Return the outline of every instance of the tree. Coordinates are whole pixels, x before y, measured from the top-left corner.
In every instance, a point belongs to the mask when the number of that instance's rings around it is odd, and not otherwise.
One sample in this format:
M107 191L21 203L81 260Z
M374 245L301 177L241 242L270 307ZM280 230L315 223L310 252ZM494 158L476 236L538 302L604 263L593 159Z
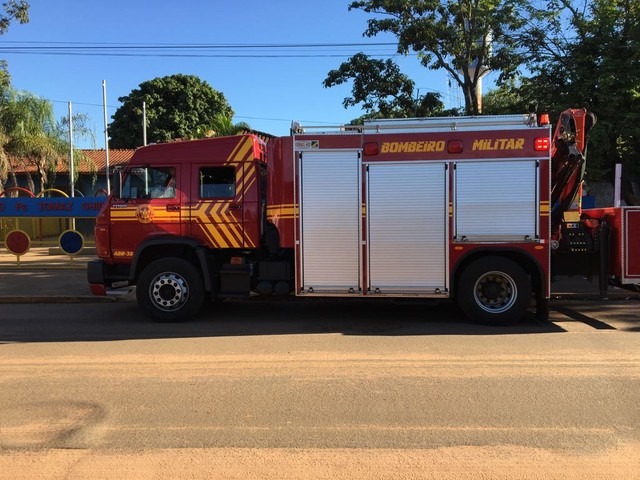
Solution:
M564 14L550 19L547 28L536 33L542 40L536 61L533 56L528 66L533 75L521 79L512 89L498 89L485 98L486 111L501 113L500 108L510 105L515 110L529 103L537 103L539 110L556 115L568 107L585 107L598 115L598 123L590 135L587 175L591 180L612 179L615 163L623 163L625 200L629 203L638 203L639 199L633 193L630 182L640 175L640 69L640 3L629 0L560 0Z
M48 172L53 170L58 159L63 152L63 145L56 133L56 124L54 119L52 104L29 93L9 91L4 99L0 113L0 126L3 143L1 147L5 158L12 160L28 171L27 167L31 164L35 166L40 178L40 189L43 190L48 177ZM5 174L7 170L14 172L16 165L10 162L9 166L2 169ZM35 190L32 180L29 174L30 189Z
M3 3L2 7L4 11L0 13L0 35L6 33L12 21L15 20L22 24L26 23L30 20L28 15L29 7L29 3L24 0L9 0Z
M369 20L364 35L370 37L383 33L391 33L398 38L398 53L405 55L415 51L422 65L430 69L444 69L463 90L465 101L466 114L478 114L477 88L485 67L500 73L499 80L503 81L515 75L525 58L524 53L520 48L521 36L527 26L527 22L543 14L532 8L528 0L365 0L351 2L348 10L357 9L383 17Z
M217 114L208 124L197 128L195 138L204 138L236 135L241 133L250 131L251 127L248 123L244 122L233 123L231 118L223 114Z
M134 148L141 145L143 137L142 120L143 102L146 102L147 128L147 138L150 143L164 142L178 138L195 138L198 134L198 128L211 123L219 113L231 118L233 111L223 94L212 88L209 84L195 76L178 74L153 79L142 83L128 95L118 99L122 104L112 117L114 121L109 125L110 144L111 148Z
M415 84L411 79L401 72L399 67L391 60L385 60L373 59L363 53L358 53L345 62L336 70L331 70L322 85L327 88L353 81L352 96L344 99L342 104L346 108L361 104L367 113L361 118L398 118L424 116L430 116L442 111L444 107L439 95L432 91L419 98L414 98L413 93Z
M19 169L27 171L30 191L36 192L35 185L29 171L31 166L35 167L38 175L40 191L44 190L55 172L58 162L67 157L69 150L69 144L66 138L68 130L64 123L64 118L59 124L55 121L52 103L27 92L18 92L8 89L0 99L0 187L4 184L9 176L12 177L13 185L17 186L15 171ZM75 152L74 159L76 165L88 159L79 152ZM81 119L83 114L79 114L73 119Z
M6 33L10 25L13 21L17 21L21 24L28 23L29 19L28 13L29 11L29 3L24 0L8 0L2 4L2 8L0 11L0 35ZM0 60L0 89L4 90L10 86L10 77L7 66L7 62L3 60Z

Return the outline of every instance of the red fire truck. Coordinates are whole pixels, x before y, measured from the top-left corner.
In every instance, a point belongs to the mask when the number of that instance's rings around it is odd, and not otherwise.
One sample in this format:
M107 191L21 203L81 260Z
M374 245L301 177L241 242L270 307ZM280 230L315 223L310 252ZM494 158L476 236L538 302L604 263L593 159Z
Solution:
M584 109L564 112L553 136L548 121L534 114L371 121L362 125L323 129L293 124L290 136L264 140L253 134L153 145L138 149L128 165L117 177L115 190L96 217L95 238L99 259L88 265L88 279L94 295L135 285L138 303L157 321L184 321L198 312L206 301L229 297L274 296L453 299L471 320L489 323L508 323L522 319L534 298L538 315L545 317L550 290L552 256L571 260L553 262L565 267L583 254L601 266L602 224L611 224L609 237L624 242L622 225L632 213L637 236L638 211L603 210L569 223L564 216L580 188L587 133L593 119ZM640 280L637 252L631 272L615 271L621 281Z

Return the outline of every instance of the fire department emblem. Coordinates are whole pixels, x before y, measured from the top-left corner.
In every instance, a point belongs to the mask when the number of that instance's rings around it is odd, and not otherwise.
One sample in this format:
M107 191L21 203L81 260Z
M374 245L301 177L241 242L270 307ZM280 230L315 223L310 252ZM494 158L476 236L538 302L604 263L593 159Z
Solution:
M136 218L142 223L150 223L153 219L154 214L152 209L147 205L139 205L136 210Z

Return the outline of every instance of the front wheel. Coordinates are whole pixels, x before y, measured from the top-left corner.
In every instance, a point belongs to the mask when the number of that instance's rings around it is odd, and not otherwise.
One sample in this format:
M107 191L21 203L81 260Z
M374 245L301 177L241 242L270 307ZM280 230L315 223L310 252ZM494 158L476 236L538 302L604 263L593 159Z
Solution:
M165 258L154 261L144 268L137 282L136 295L139 305L155 320L164 322L179 321L185 321L197 313L203 305L204 297L204 290L202 278L197 268L188 261L178 258Z
M457 303L469 319L481 323L497 325L511 324L521 320L525 317L531 298L531 282L527 273L515 262L507 258L495 256L490 256L478 259L465 268L460 275L457 291Z

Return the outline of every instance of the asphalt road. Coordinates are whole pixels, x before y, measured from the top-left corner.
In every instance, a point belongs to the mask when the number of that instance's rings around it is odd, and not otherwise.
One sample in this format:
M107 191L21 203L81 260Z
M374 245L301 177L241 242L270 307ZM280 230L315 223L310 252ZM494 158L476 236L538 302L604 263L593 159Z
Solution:
M545 478L640 478L640 317L637 301L554 303L549 322L529 321L515 327L488 327L469 324L450 303L313 301L298 300L278 302L223 302L186 325L149 323L135 303L2 305L0 317L0 478Z

